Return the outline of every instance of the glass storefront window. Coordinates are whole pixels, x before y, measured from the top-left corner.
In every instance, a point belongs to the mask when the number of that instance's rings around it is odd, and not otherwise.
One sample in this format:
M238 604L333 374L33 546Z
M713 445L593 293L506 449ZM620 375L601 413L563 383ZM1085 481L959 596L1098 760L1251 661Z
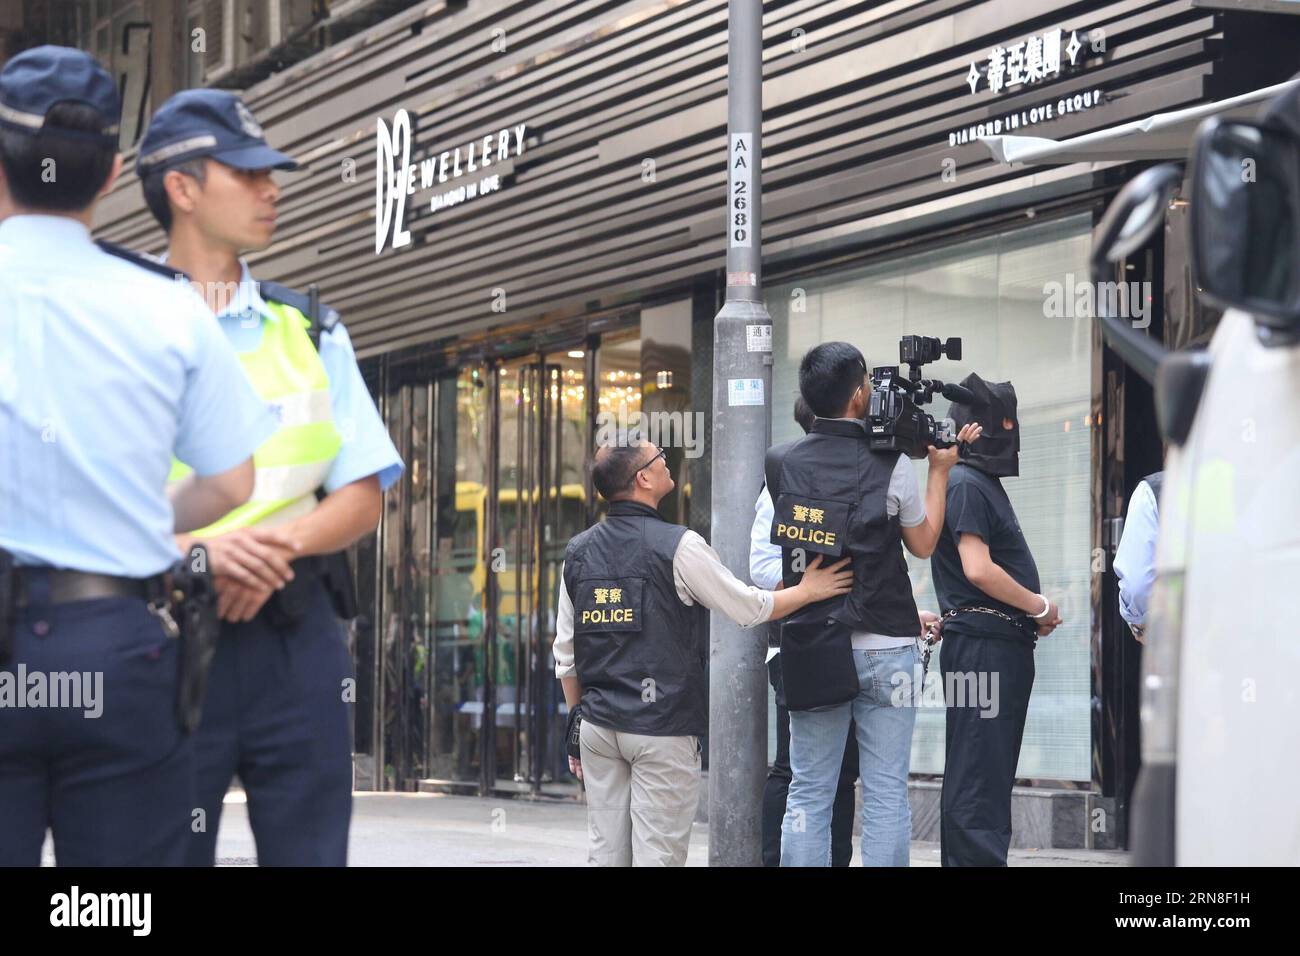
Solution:
M989 380L1014 382L1018 394L1021 434L1020 477L1002 479L1038 565L1043 588L1059 603L1064 622L1036 651L1036 676L1017 776L1072 780L1090 780L1090 618L1091 334L1088 319L1047 316L1045 283L1087 280L1091 216L1080 214L861 268L853 272L808 279L770 288L766 298L774 320L773 443L790 440L801 434L791 415L801 357L812 345L829 340L846 340L861 348L869 366L898 364L898 340L903 333L963 338L963 361L942 360L924 368L926 376L956 382L972 370ZM944 752L944 710L926 706L918 712L911 767L917 773L942 773ZM907 556L918 607L938 610L927 562ZM948 402L939 397L927 410L939 418L946 414ZM917 481L924 490L926 465L916 462ZM930 672L937 672L941 643Z
M641 342L638 329L626 332L605 336L596 357L596 376L598 384L596 434L608 433L611 427L619 430L639 422L643 396L641 366ZM602 519L607 511L607 503L596 493L595 498L596 520Z

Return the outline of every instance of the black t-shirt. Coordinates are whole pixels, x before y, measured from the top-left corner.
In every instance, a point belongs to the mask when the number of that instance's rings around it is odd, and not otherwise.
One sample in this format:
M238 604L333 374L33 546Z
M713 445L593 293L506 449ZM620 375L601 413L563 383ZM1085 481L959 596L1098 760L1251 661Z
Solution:
M999 480L965 463L959 463L952 468L947 491L944 527L932 557L932 570L937 597L942 611L965 606L981 606L997 609L1013 617L1024 616L1024 611L991 598L971 583L964 574L957 543L962 533L978 534L988 545L991 559L1022 586L1035 593L1040 592L1040 580L1037 568L1009 499ZM1013 626L991 615L968 614L959 616L963 630L1006 632Z

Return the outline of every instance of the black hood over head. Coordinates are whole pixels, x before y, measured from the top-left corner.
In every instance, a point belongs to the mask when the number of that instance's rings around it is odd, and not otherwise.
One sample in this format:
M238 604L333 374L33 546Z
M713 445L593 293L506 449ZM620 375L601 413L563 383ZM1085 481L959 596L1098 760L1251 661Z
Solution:
M1017 395L1011 382L994 383L985 381L976 373L972 372L959 384L973 393L975 400L974 404L952 403L948 412L958 431L968 423L975 422L982 426L984 432L975 442L961 445L959 453L961 460L993 477L1009 477L1018 475L1018 459L1020 444L1020 429L1017 414ZM1002 424L1003 418L1012 420L1014 427L1010 430L1004 430Z

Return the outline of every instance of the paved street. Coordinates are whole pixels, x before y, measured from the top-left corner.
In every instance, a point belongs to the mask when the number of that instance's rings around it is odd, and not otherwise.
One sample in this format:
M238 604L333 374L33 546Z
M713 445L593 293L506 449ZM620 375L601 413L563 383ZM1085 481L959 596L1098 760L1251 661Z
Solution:
M582 804L556 801L536 802L518 799L466 797L428 794L359 793L355 796L349 859L353 866L573 866L585 864L585 812ZM242 793L234 792L227 797L218 842L220 865L253 865L256 856ZM1012 850L1011 866L1112 866L1125 864L1126 854L1110 851L1055 850ZM689 866L707 866L708 826L695 825L688 861ZM912 866L938 866L938 844L913 842Z

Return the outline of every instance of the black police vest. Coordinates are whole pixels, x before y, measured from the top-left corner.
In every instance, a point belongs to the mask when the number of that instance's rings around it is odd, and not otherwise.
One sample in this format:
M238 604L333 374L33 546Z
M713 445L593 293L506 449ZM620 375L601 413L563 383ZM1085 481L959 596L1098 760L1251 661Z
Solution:
M810 433L793 442L768 450L765 475L775 508L771 541L783 548L783 580L787 587L797 584L803 574L793 569L793 551L802 548L806 562L821 554L823 564L833 563L845 555L852 557L853 587L849 594L812 605L799 612L799 618L826 615L850 626L854 630L899 637L912 636L918 632L918 614L907 572L898 517L887 514L887 492L900 452L872 452L862 425L855 421L816 419Z
M582 688L584 718L601 727L624 732L657 736L705 735L708 722L706 665L707 608L682 604L675 587L672 561L685 528L665 522L654 509L639 503L622 501L611 503L606 520L573 537L566 548L563 578L573 605L575 666Z

